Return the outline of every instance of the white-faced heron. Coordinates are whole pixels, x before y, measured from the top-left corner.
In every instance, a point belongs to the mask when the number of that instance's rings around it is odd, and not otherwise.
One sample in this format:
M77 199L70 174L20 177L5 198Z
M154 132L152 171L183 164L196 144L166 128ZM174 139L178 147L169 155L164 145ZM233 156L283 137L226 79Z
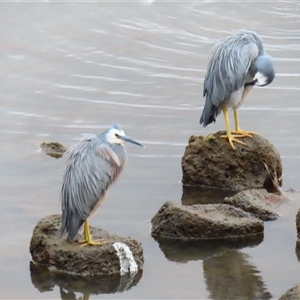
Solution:
M226 128L226 134L221 138L227 138L232 148L235 149L233 142L245 144L237 139L243 137L252 137L253 132L248 132L240 129L238 114L238 109L242 104L254 85L263 86L267 85L273 81L275 74L271 57L265 53L262 39L253 31L243 29L219 42L214 49L210 58L206 75L204 82L204 88L203 95L206 96L206 100L200 122L204 127L211 123L216 121L216 117L223 111ZM234 109L235 131L230 130L228 114L228 108Z
M90 134L83 137L84 138L69 148L65 154L68 158L64 175L60 198L61 200L62 214L61 237L66 230L68 234L67 240L72 242L79 230L83 225L84 243L90 245L101 245L106 242L102 240L96 241L92 240L88 221L88 217L97 210L104 198L107 190L112 183L118 178L124 167L126 159L126 154L124 142L129 142L144 147L143 145L132 139L126 136L124 132L116 122L111 127L99 135Z

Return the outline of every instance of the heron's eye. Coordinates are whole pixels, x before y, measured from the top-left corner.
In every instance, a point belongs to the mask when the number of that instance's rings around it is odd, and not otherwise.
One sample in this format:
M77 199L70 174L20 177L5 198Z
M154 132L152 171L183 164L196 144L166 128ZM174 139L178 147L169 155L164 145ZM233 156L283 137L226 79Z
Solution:
M115 135L118 139L119 137L119 136L116 132Z

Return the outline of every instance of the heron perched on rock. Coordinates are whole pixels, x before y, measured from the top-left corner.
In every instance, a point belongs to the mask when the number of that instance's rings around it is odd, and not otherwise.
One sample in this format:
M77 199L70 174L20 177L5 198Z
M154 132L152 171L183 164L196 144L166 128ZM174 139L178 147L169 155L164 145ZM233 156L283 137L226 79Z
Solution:
M118 124L114 123L111 128L106 130L98 136L93 134L86 135L84 138L69 148L65 154L68 158L64 175L60 198L61 200L62 214L61 237L66 230L68 234L67 239L69 242L73 240L83 225L84 238L83 242L88 245L101 245L106 242L102 240L96 241L92 240L89 226L88 219L98 208L104 199L108 188L118 178L124 167L126 160L126 151L124 146L124 142L129 142L144 147L142 144L126 136L124 132Z
M227 138L232 148L235 149L233 142L245 144L237 138L246 137L252 137L253 132L242 131L239 125L238 109L242 104L254 85L263 86L270 84L273 81L275 74L271 57L265 53L263 42L261 38L253 31L243 29L219 42L215 47L210 58L206 75L204 82L204 88L203 95L206 99L200 122L204 127L211 123L216 121L216 117L223 111L226 128L226 134L220 137ZM230 130L228 114L228 108L232 108L234 112L235 127L235 131Z

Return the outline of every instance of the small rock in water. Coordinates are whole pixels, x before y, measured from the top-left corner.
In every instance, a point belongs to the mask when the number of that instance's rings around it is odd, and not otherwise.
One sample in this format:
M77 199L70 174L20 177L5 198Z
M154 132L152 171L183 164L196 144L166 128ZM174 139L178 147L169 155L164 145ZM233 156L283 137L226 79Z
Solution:
M295 300L300 299L300 283L298 284L287 291L277 300Z
M80 275L88 276L114 274L136 273L137 271L142 269L144 261L143 250L140 243L130 238L123 238L109 233L103 230L97 228L91 227L91 232L94 240L103 239L109 242L101 246L83 246L76 242L72 243L67 243L65 235L61 238L59 236L61 221L61 215L52 215L44 218L39 221L34 229L30 244L30 251L33 261L36 263L55 268L58 270ZM121 251L122 256L116 249L115 244L122 244Z
M263 188L270 192L276 193L280 194L279 189L281 185L282 165L279 152L264 138L256 134L251 138L240 138L239 140L247 144L247 146L235 143L236 150L233 150L226 139L219 137L227 133L223 132L218 132L207 137L197 136L191 136L182 159L182 184L187 185L209 187L228 189L239 191L246 189L253 188L259 189Z
M55 158L61 158L63 155L67 150L64 146L57 142L50 142L48 143L44 142L40 144L42 151L46 153L48 155Z
M223 238L228 238L251 235L255 234L262 233L264 229L264 225L262 221L254 217L250 214L238 208L225 204L211 204L186 206L178 204L173 201L167 201L159 210L155 216L151 219L152 227L151 235L155 236L184 239L192 239Z
M284 202L288 201L287 197L277 195L270 193L263 189L251 189L242 191L235 195L231 197L227 197L224 199L224 203L243 209L243 210L252 214L256 217L264 221L276 220L278 218L278 214L276 211L277 207Z

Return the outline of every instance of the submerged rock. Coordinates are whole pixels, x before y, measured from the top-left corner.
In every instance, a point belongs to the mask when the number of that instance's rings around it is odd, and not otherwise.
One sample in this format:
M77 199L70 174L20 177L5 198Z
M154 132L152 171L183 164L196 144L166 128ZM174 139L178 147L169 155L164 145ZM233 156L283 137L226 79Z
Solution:
M155 216L151 219L152 227L151 232L153 236L186 239L192 239L223 238L230 238L255 234L263 232L264 226L263 222L250 214L238 208L225 204L212 204L185 206L178 204L173 201L167 201L159 210Z
M299 284L286 291L278 300L293 300L300 299L300 282Z
M224 203L243 209L243 210L252 214L256 217L264 221L276 220L278 218L278 214L276 211L276 209L279 205L288 200L286 197L277 195L270 193L263 189L257 190L259 189L251 189L242 191L235 195L231 197L227 197L224 199Z
M220 188L240 191L245 189L254 188L260 189L263 188L270 192L278 192L281 183L282 165L279 153L266 139L256 134L251 138L240 138L239 140L246 143L247 146L235 143L236 150L233 150L226 139L220 138L226 132L217 132L206 137L200 136L191 136L182 159L182 170L183 174L182 181L183 185L189 185Z
M91 227L91 233L94 239L104 239L109 242L101 246L83 246L76 242L71 244L66 241L64 237L60 239L59 233L61 222L61 215L52 215L44 218L39 221L34 229L30 244L30 251L33 261L36 263L55 268L58 270L80 275L89 276L97 275L134 273L142 269L144 261L143 250L140 243L130 238L123 238L109 233L97 228Z
M57 142L50 142L48 143L44 142L40 144L42 151L46 153L49 156L56 158L61 158L63 155L67 150L63 145Z

